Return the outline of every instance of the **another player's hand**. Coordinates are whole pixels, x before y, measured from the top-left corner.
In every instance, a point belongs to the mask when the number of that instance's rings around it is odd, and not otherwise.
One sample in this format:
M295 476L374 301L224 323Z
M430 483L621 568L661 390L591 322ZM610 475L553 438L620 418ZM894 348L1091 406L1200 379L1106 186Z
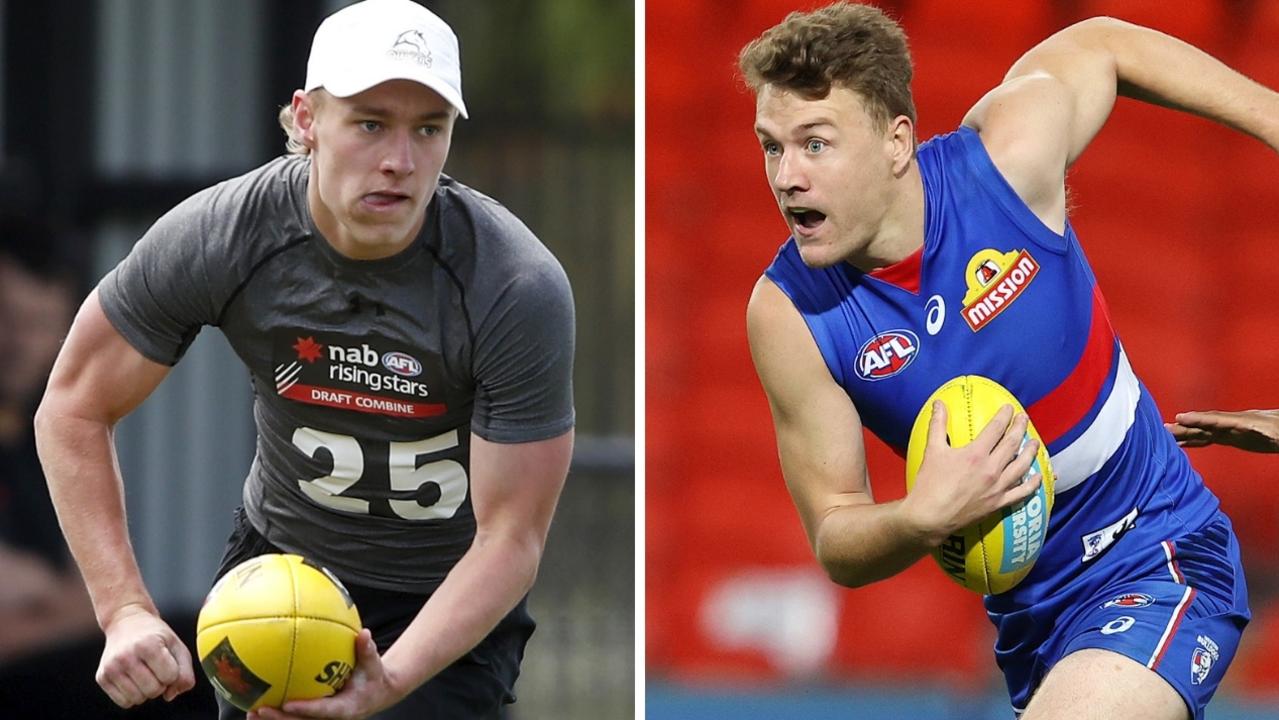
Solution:
M377 712L393 705L404 697L405 692L396 687L391 675L383 663L369 629L363 629L356 639L356 662L350 678L337 693L330 697L311 700L286 702L281 709L263 708L248 714L247 720L306 720L321 719L344 720L362 720Z
M105 624L106 643L96 677L98 683L117 705L126 708L141 704L149 699L163 696L167 702L194 686L195 680L190 652L169 626L153 612L136 605L127 605L116 612Z
M1279 410L1249 410L1236 412L1218 411L1188 412L1176 414L1174 423L1164 423L1182 447L1199 447L1213 444L1233 446L1247 451L1272 453L1279 452Z
M949 446L946 431L947 410L944 403L936 401L930 421L926 449L912 490L903 502L903 509L912 523L932 543L939 543L948 535L996 511L1025 499L1038 488L1042 479L1037 473L1027 477L1039 446L1032 438L1021 447L1028 422L1026 415L1020 413L1014 418L1011 406L1004 405L972 442L961 447Z

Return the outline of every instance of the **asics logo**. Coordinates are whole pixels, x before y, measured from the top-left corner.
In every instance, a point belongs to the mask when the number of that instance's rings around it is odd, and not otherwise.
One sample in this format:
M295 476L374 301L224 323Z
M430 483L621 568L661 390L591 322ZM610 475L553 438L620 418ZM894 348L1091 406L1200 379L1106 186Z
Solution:
M929 335L935 335L939 332L945 321L945 303L943 298L939 294L934 294L928 300L926 306L925 328Z

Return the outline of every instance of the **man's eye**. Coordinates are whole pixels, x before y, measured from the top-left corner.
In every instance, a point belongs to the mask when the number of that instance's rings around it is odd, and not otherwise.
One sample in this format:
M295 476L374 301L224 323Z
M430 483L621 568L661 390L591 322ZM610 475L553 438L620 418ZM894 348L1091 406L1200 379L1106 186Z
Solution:
M375 132L380 126L379 122L368 120L360 121L359 125L361 129L367 132Z
M809 153L820 153L826 146L825 141L813 139L814 140L809 140L806 146Z
M774 142L766 142L761 145L765 154L770 156L779 154L780 150L780 146Z

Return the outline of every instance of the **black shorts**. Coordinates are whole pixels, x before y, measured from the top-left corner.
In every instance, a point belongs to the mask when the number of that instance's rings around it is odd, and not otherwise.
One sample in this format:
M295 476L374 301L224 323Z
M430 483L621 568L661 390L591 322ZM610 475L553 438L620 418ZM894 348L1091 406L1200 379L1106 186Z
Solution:
M524 598L477 646L425 683L395 706L373 716L371 720L418 720L424 718L468 720L500 720L506 717L505 706L515 701L513 688L518 675L525 646L535 627ZM430 595L397 592L353 584L343 580L359 611L363 625L370 629L380 651L384 652L400 635L421 609ZM217 579L244 560L264 554L284 552L271 544L251 526L242 507L235 511L234 527L217 573ZM245 714L218 696L219 720L243 720Z

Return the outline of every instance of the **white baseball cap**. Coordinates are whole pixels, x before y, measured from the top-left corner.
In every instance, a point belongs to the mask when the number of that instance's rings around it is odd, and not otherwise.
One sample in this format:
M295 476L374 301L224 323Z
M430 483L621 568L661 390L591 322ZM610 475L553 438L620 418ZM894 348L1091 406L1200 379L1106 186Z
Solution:
M438 93L467 118L467 112L462 98L459 47L457 37L447 23L424 7L410 0L364 0L337 11L322 22L315 34L307 66L305 92L322 87L335 96L348 97L388 80L403 79L419 82Z

